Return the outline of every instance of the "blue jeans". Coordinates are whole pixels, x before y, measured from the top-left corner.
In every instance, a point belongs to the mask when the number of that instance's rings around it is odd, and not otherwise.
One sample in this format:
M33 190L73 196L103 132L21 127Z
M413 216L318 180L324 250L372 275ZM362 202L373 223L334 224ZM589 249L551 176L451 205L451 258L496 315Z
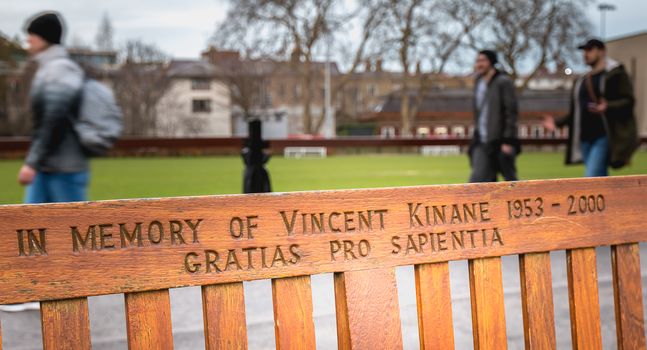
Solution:
M27 186L25 196L24 203L41 203L64 202L87 201L87 188L89 181L89 171L72 173L49 173L37 172L33 182Z
M604 136L591 141L581 141L581 150L585 167L585 176L589 177L608 176L608 167L609 145L608 137Z

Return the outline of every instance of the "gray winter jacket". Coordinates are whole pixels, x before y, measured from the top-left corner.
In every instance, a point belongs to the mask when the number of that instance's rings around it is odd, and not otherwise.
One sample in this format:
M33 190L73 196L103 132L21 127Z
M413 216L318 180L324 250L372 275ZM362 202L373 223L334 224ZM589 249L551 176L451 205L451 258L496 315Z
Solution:
M497 71L488 84L488 87L485 98L487 102L487 140L477 140L482 143L487 144L498 144L505 143L513 145L518 144L517 135L518 105L514 84L512 80L506 75ZM476 103L474 103L475 118L474 124L477 128L479 115ZM479 133L477 129L474 133L474 139L478 138ZM479 77L474 86L478 86Z
M73 129L73 124L79 104L80 92L85 78L82 69L70 59L66 50L61 45L52 45L46 50L36 55L35 59L39 66L33 81L31 91L31 101L33 121L33 139L25 163L41 172L56 173L66 173L84 171L88 170L88 159L83 150Z

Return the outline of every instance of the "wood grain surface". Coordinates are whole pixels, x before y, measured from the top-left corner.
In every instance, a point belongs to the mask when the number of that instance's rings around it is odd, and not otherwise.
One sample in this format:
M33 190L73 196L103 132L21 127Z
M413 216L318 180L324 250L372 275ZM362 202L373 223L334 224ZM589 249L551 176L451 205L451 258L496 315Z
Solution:
M415 265L415 274L416 292L418 315L418 328L420 340L420 349L426 350L437 349L454 349L454 336L452 312L449 270L449 265L446 261L439 263Z
M544 253L532 253L519 256L520 268L521 295L524 330L525 349L529 350L552 349L556 349L556 345L554 311L550 254L546 252Z
M581 248L567 251L567 265L569 300L571 327L572 344L574 350L591 350L602 349L600 310L597 275L596 258L595 248Z
M475 350L503 350L507 349L507 342L503 286L502 277L501 258L497 257L491 258L481 258L468 261L470 286L473 338Z
M0 304L161 289L323 273L351 271L544 251L647 241L647 232L644 228L644 214L647 210L647 175L589 179L553 180L356 190L131 200L61 204L0 206L0 286Z
M203 317L205 337L205 345L207 350L217 350L222 349L243 350L247 349L247 337L243 282L235 282L224 284L202 286L202 297Z
M616 322L616 326L618 350L641 349L646 349L642 293L642 283L640 269L640 249L638 244L626 244L622 245L613 246L611 251Z
M91 349L90 326L87 298L77 298L73 299L41 302L41 319L43 343L43 349L48 350L76 350Z
M393 268L378 269L337 273L334 277L335 300L336 306L338 349L343 350L382 349L402 349L402 335L395 272Z
M277 350L307 350L316 348L315 331L313 316L312 293L310 281L310 276L298 276L272 280L272 290L274 314L276 347Z
M157 290L155 291L129 293L125 294L126 317L128 341L129 350L147 350L151 349L166 350L172 350L174 346L173 340L170 310L170 298L168 290Z

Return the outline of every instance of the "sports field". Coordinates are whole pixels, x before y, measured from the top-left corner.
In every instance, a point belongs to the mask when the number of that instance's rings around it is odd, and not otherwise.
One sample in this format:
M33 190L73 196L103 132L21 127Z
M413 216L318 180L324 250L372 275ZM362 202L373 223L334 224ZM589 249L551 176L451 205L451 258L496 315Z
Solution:
M443 184L465 182L470 172L466 156L429 157L414 155L349 155L345 156L333 156L323 159L285 159L277 156L270 160L268 167L274 191L292 191ZM240 157L185 157L181 158L119 158L95 159L92 163L92 181L90 189L90 200L129 198L241 193L243 164ZM577 177L583 174L583 166L563 166L563 153L524 153L517 159L520 179L539 179ZM22 162L15 160L1 160L0 165L0 204L21 203L24 189L16 183L16 174ZM635 155L631 166L613 173L613 175L647 174L647 152L641 152Z

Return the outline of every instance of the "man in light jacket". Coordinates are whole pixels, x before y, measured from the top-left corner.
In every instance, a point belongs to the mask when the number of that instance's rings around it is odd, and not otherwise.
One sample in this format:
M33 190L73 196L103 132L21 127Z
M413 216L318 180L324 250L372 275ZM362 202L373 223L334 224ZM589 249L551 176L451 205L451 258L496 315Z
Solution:
M82 69L71 59L61 43L63 31L63 22L58 14L46 11L31 18L26 27L28 34L29 53L38 64L38 69L32 82L31 93L31 102L33 122L33 137L25 162L18 174L19 183L26 186L25 203L33 203L82 201L87 199L87 187L89 179L88 166L88 159L73 129L73 125L79 105L84 76Z
M514 181L518 179L515 163L516 157L520 152L520 147L517 137L517 126L518 112L517 99L513 82L507 75L495 68L498 62L496 52L489 50L479 51L475 66L477 77L475 82L474 101L474 120L475 130L470 146L469 153L472 170L470 177L470 182L492 182L497 181L497 176L500 172L506 181Z

